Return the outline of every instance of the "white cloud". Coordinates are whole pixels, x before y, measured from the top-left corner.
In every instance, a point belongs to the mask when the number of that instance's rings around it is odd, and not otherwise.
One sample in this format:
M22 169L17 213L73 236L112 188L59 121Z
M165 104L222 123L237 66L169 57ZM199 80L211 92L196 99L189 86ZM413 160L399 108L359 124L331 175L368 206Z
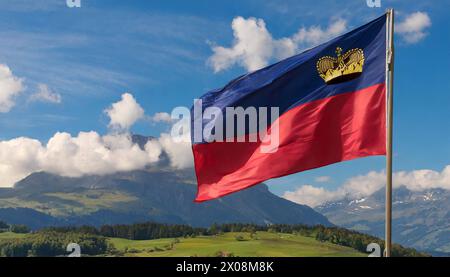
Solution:
M314 207L323 203L329 201L336 199L336 193L325 189L320 187L321 188L314 187L310 185L304 185L294 191L288 191L284 193L283 197L289 200L297 203L304 204L309 206Z
M347 22L342 19L338 19L332 22L331 22L329 26L325 29L323 29L319 26L313 26L309 28L301 28L291 39L298 45L302 46L305 48L317 45L335 37L341 34L347 30Z
M110 134L102 136L92 130L91 132L81 132L76 136L72 136L68 133L58 132L44 144L35 139L22 137L0 142L0 187L9 187L33 172L44 171L62 176L75 177L87 175L102 175L126 171L143 169L159 161L162 152L167 153L172 167L178 169L189 168L193 166L193 160L190 140L175 140L168 134L164 133L157 139L148 141L143 149L132 142L130 134Z
M6 141L0 141L0 177L1 175L0 186L10 186L33 172L44 171L64 176L75 177L86 175L102 175L122 171L141 169L159 160L162 149L158 142L150 141L145 145L145 149L141 149L138 145L133 143L130 136L126 134L107 135L102 136L95 132L90 132L80 132L75 138L67 133L57 133L44 145L38 140L22 137Z
M0 141L0 187L9 187L33 172L43 171L63 176L76 177L87 175L103 175L117 172L143 169L159 161L161 153L164 151L169 157L171 166L177 169L193 167L193 161L190 138L188 119L183 126L182 131L176 139L165 133L161 134L159 138L148 141L143 149L133 142L130 134L123 132L117 132L103 136L94 131L86 132L80 132L76 137L64 132L58 132L51 137L46 144L31 138L21 137L9 140ZM144 116L144 111L136 101L132 95L127 93L122 95L122 100L114 104L106 111L111 118L110 125L116 128L125 129L131 127L134 122ZM156 118L163 120L167 119L166 113L156 113Z
M232 26L235 41L233 46L229 48L218 46L213 47L214 54L210 60L216 72L227 68L235 63L239 63L244 66L250 71L258 69L266 65L267 61L273 54L274 41L271 35L266 28L265 22L261 19L252 18L246 19L242 17L235 17L232 22Z
M339 19L331 22L329 26L324 29L319 26L314 26L307 28L304 27L300 29L292 36L279 39L274 39L266 27L264 20L251 17L247 19L239 16L233 19L231 26L233 30L234 40L233 44L230 48L216 45L212 46L213 54L208 61L216 73L217 72L227 69L236 64L245 68L249 71L253 71L261 68L265 66L273 59L282 59L293 55L299 51L321 43L342 33L348 28L345 20Z
M142 107L138 104L133 96L129 93L123 93L120 102L113 103L111 107L105 110L105 113L110 117L110 121L109 126L114 129L127 130L132 126L135 122L144 117L144 111Z
M15 98L24 90L23 79L14 76L12 72L8 66L4 64L0 64L0 113L8 113L15 104Z
M171 166L175 168L180 169L188 168L193 166L193 157L190 139L188 140L175 140L169 134L163 133L158 140L161 145L163 149L168 155L170 159Z
M284 193L283 197L289 200L299 203L309 205L313 207L324 203L328 201L333 201L341 199L345 197L358 198L368 196L377 191L385 186L386 176L384 172L378 172L372 171L366 175L362 175L350 178L340 187L336 190L332 191L322 188L313 187L309 185L304 185L293 191L288 191ZM408 172L404 171L394 173L393 178L393 183L394 187L404 186L413 191L421 191L436 188L440 188L450 190L450 164L440 172L429 170L417 170Z
M176 122L174 120L170 134L165 133L161 134L159 140L158 140L162 147L164 152L166 152L170 159L171 166L178 169L182 169L186 168L193 167L194 163L193 158L191 142L191 128L190 114L189 110L185 110L185 114L183 114L182 119Z
M426 29L428 29L432 24L431 20L429 16L426 12L416 12L411 14L410 14L401 22L396 25L395 31L401 35L404 40L408 43L416 43L425 38L427 34Z
M51 103L57 104L61 103L62 99L61 95L53 91L45 84L39 84L38 87L38 91L29 97L29 101L33 102L36 101Z
M315 178L315 182L320 183L326 183L331 181L331 177L329 176L320 176Z
M174 121L169 113L163 112L157 112L159 113L155 113L151 118L151 121L159 123L159 122L168 123L172 123Z
M170 165L174 168L179 169L183 169L193 167L194 164L191 143L190 126L191 121L185 118L180 121L174 120L170 114L165 112L160 112L155 114L150 118L154 122L163 122L171 125L172 129L170 134L166 133L161 133L158 142L163 150L168 156L170 161ZM188 111L188 117L190 114Z

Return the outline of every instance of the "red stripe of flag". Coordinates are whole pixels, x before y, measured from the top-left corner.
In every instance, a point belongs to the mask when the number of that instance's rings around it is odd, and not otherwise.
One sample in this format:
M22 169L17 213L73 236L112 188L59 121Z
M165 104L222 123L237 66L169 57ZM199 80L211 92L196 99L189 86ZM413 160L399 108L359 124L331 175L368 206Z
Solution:
M285 112L278 118L279 130L279 146L278 151L271 153L261 153L262 142L219 142L195 144L193 149L198 185L198 193L195 202L200 202L216 198L253 186L266 180L339 162L372 155L386 155L385 84L379 84L354 92L350 92L303 104Z

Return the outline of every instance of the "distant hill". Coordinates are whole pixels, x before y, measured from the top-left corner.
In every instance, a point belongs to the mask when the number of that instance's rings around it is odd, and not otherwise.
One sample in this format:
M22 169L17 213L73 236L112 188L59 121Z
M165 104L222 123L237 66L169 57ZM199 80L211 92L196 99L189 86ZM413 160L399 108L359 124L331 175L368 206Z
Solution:
M448 208L450 205L450 191L441 189L432 189L424 191L413 191L409 190L405 187L401 187L393 190L393 240L398 243L421 250L425 250L434 255L441 256L450 256L450 212ZM384 188L368 197L357 199L346 199L328 203L315 209L327 216L332 223L351 229L371 234L380 237L384 236L385 193Z
M272 194L264 184L215 200L203 203L193 203L197 189L192 171L176 171L159 167L152 169L120 173L104 176L88 176L77 178L62 177L43 172L32 174L16 184L14 188L0 190L0 219L13 224L24 224L34 229L50 226L71 225L90 225L97 226L105 224L129 223L151 221L167 223L186 224L194 226L208 226L215 223L237 222L263 224L280 223L315 225L320 224L328 226L332 225L327 218L309 207L291 202Z

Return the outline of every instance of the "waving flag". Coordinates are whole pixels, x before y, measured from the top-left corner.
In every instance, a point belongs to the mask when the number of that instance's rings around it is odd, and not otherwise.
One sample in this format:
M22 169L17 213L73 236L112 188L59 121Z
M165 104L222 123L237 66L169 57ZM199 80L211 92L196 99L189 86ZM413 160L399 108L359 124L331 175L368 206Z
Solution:
M192 147L198 184L197 202L213 199L250 187L266 180L339 162L367 156L386 154L386 90L385 86L386 64L386 15L350 32L321 45L262 69L242 76L232 81L221 89L210 91L201 97L199 110L192 109L192 132L198 134L198 128L203 129L201 139L192 134ZM255 114L259 120L269 122L263 127L253 128L246 126L239 131L239 121L228 111L229 107L246 111L244 123L257 111L276 108L275 119L271 112ZM215 135L204 136L206 130L215 130ZM225 131L219 131L219 126L233 126ZM256 136L252 136L263 131L267 136ZM209 108L213 108L214 116L207 112ZM268 142L263 138L269 138L274 141Z

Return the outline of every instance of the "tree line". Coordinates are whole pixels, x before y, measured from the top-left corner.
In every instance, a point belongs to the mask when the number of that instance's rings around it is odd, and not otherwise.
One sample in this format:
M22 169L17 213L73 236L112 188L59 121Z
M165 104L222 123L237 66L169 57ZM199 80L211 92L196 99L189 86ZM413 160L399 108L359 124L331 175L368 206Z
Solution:
M30 230L26 225L18 224L9 224L4 221L1 221L0 219L0 233L9 231L15 233L29 233L30 231Z
M72 232L97 235L106 237L123 238L133 240L144 240L164 238L193 237L200 235L210 235L209 228L198 228L187 225L179 225L163 224L151 222L147 222L145 223L137 223L128 225L124 224L108 225L103 225L97 228L92 226L86 226L75 227L71 226L63 227L50 227L42 229L42 231L52 231L62 233Z
M314 226L302 225L279 224L263 225L239 223L219 224L212 224L209 228L199 227L193 227L188 225L166 224L151 222L144 222L146 223L106 225L100 227L86 226L48 227L34 233L32 238L24 242L26 246L21 245L22 250L18 250L22 255L26 249L32 255L38 255L40 247L31 247L33 243L39 245L44 244L43 249L52 248L48 245L53 245L59 249L51 253L61 254L61 250L59 246L71 239L76 242L79 239L87 244L92 246L92 251L88 251L84 254L96 253L104 253L108 247L105 238L110 237L121 238L133 240L147 240L165 238L175 238L219 235L223 233L234 232L248 232L251 236L260 231L295 234L314 238L319 241L350 247L365 253L367 245L373 242L377 243L384 249L384 241L376 237L342 228L336 227L327 227L319 225ZM411 248L406 248L394 243L392 251L392 256L425 256L427 255ZM12 252L1 252L5 246L0 243L0 254L7 254ZM52 241L51 236L57 237L56 242ZM12 244L8 244L10 248L14 248ZM95 248L99 249L99 252L94 251ZM50 253L48 249L46 253Z
M65 256L69 254L66 250L66 248L70 243L75 242L80 246L83 255L98 255L105 254L112 250L113 246L108 244L106 238L101 236L71 232L63 233L48 231L43 231L35 233L29 234L21 238L0 239L0 257L44 257Z

